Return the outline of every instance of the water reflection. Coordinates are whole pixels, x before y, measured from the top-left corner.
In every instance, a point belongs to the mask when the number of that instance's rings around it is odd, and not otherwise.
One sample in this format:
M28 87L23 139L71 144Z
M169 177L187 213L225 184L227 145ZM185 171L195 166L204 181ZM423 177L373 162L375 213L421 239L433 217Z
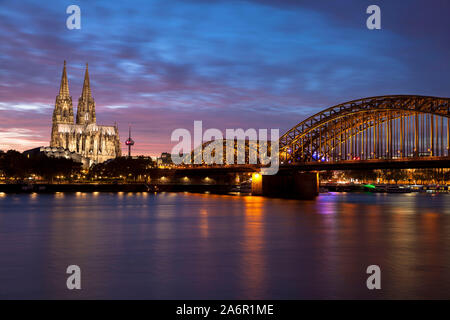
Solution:
M324 194L315 201L298 201L255 197L165 193L70 193L14 195L0 193L0 298L131 298L228 299L370 298L450 298L450 196L411 194L388 195L380 194ZM79 264L83 273L83 290L75 296L65 288L66 269L69 264ZM367 265L378 264L382 270L382 292L369 292L365 286Z
M243 290L250 299L261 299L264 297L266 280L265 247L266 249L264 234L265 223L264 218L264 198L260 197L244 197L244 205L245 203L242 249L242 265L239 267L242 271L242 282Z

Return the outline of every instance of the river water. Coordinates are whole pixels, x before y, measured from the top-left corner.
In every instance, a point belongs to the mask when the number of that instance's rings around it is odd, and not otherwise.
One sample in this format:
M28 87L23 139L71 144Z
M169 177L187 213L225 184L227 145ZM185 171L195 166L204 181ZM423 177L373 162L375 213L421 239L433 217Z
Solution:
M0 194L0 298L65 299L93 298L114 299L254 299L357 298L361 299L412 298L450 298L450 195L334 193L322 194L314 201L302 201L243 196L229 196L174 193L68 193L46 194ZM66 286L66 267L77 264L81 269L81 290L68 290ZM381 290L368 290L366 286L366 267L377 264L381 269Z

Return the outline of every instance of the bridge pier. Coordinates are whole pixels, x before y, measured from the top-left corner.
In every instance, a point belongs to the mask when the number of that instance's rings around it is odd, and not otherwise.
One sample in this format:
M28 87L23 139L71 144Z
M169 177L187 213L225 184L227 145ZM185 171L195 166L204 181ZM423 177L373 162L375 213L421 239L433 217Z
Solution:
M270 197L298 199L313 199L319 194L319 181L317 172L294 172L286 170L278 172L276 175L262 175L258 173L254 173L252 176L252 195L258 195Z

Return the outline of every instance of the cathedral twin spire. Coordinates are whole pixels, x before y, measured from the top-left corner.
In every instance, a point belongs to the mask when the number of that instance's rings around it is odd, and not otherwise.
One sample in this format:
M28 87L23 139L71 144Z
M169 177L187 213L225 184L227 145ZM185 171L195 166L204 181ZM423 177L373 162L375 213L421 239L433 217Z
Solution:
M66 65L66 61L64 61L64 65L62 75L59 93L56 99L54 112L53 115L53 124L60 123L73 124L74 119L73 114L73 110L72 99L70 95L67 76ZM78 102L76 120L76 124L96 124L95 103L91 92L88 69L88 64L86 64L86 68L82 92Z
M88 63L86 63L86 68L84 80L83 85L82 94L81 96L85 99L92 99L92 96L90 86L88 68Z
M59 92L59 96L62 97L68 97L70 96L68 84L66 68L66 62L64 59L64 64L62 76L60 88Z
M69 124L73 123L74 120L72 102L72 97L70 96L67 77L66 66L66 61L64 61L63 73L62 74L60 87L58 96L56 97L55 106L53 114L53 126L59 123Z
M82 92L78 102L76 122L78 124L87 124L96 123L95 107L95 103L92 95L90 86L88 69L88 65L86 62L86 68Z

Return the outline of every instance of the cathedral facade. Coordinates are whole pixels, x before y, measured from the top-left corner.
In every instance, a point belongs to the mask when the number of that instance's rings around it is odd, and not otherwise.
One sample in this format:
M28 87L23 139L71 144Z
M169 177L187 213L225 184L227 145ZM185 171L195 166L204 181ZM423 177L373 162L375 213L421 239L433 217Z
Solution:
M76 117L74 123L74 117L72 101L72 97L70 96L66 69L66 63L65 60L63 70L59 93L56 98L52 121L52 129L50 147L63 148L89 159L93 163L100 163L121 156L119 134L117 125L109 126L97 125L96 121L95 102L92 96L89 80L88 67L86 63L86 68L82 92L78 102Z

